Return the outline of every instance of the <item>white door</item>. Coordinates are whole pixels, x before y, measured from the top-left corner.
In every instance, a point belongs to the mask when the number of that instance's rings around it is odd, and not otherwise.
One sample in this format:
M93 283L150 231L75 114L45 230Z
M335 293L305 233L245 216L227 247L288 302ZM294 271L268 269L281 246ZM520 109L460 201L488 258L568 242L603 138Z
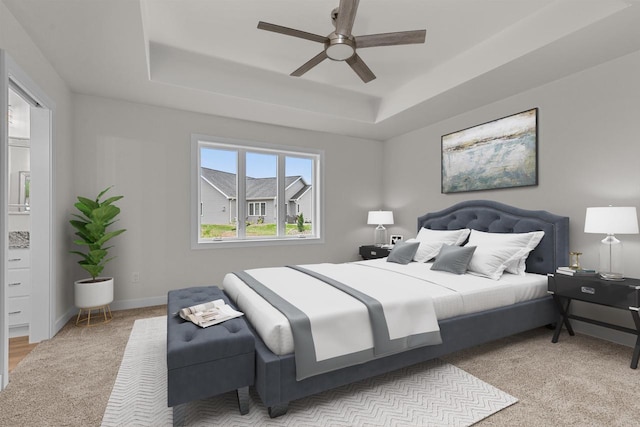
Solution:
M0 343L0 390L8 385L8 342L9 334L6 290L8 243L8 181L8 91L10 86L30 102L31 122L30 126L31 140L31 182L30 186L31 210L31 237L30 241L32 286L31 301L31 316L29 330L30 342L38 342L52 337L54 321L55 294L53 290L53 279L51 258L52 250L52 207L53 193L52 154L52 115L54 104L5 52L0 49L0 118L0 164L2 172L0 176L0 237Z

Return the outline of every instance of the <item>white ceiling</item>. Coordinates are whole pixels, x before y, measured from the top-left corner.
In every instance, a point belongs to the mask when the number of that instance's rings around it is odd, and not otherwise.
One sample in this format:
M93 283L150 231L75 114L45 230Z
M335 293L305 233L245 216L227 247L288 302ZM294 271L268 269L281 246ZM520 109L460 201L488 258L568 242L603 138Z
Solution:
M340 0L2 0L64 79L75 92L275 124L382 140L416 129L640 49L640 0L361 0L352 33L360 35L427 28L426 44L369 48L357 51L378 78L365 85L345 63L326 60L300 78L290 77L290 73L322 50L319 43L256 29L259 20L325 36L333 30L329 14Z

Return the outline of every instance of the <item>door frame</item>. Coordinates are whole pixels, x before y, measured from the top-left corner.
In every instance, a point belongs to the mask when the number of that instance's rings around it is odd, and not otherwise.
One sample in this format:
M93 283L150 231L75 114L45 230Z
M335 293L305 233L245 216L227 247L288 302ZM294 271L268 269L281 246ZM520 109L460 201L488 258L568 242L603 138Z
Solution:
M38 110L35 115L39 122L36 134L40 139L35 148L31 146L32 166L31 181L36 184L32 187L31 236L30 247L33 259L38 259L37 264L32 261L31 268L32 283L31 316L29 331L30 342L38 342L52 337L54 333L56 298L54 282L53 243L53 202L54 198L53 173L53 117L55 104L6 52L0 49L0 117L4 118L8 117L8 90L10 81L36 103ZM0 391L8 384L8 343L9 335L6 284L7 273L8 229L8 186L6 174L0 174L0 211L2 218L0 229L1 236L0 255L0 325ZM8 123L6 118L0 121L0 163L4 171L8 171ZM34 165L38 168L35 178L33 174Z

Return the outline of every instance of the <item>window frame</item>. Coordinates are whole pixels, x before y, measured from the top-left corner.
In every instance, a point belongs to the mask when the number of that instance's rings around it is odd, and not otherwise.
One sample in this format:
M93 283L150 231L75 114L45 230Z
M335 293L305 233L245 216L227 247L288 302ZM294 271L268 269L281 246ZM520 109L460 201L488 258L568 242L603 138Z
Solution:
M279 145L255 141L220 137L202 134L191 134L191 200L190 231L191 249L207 249L229 247L238 247L292 245L324 243L324 151L304 147ZM279 220L277 225L280 236L274 237L247 238L239 232L237 237L222 240L206 239L200 239L200 221L201 215L200 196L201 188L200 169L201 165L200 152L201 143L208 144L213 148L232 150L238 153L237 175L238 179L238 190L236 207L237 211L237 218L245 218L249 210L249 203L253 202L246 199L246 190L245 186L246 176L245 152L254 152L278 155L277 176L285 177L285 157L297 157L310 158L313 162L313 175L311 184L314 188L314 235L309 235L288 237L284 235L285 222ZM286 218L286 199L283 204L278 201L278 218ZM280 195L285 193L285 179L280 179L278 186Z
M248 216L266 216L266 202L256 201L247 201L248 207ZM261 213L256 213L256 211L258 211ZM257 210L256 206L258 206Z

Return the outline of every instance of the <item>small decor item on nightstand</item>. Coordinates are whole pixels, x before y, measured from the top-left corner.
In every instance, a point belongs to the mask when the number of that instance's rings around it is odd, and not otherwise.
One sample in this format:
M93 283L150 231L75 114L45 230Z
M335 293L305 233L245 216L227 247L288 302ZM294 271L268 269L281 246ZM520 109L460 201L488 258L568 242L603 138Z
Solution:
M399 242L403 241L403 236L401 235L391 235L390 238L390 245L394 245Z
M600 259L598 272L603 279L608 280L624 280L623 269L622 242L615 237L614 234L639 234L636 207L610 207L589 207L586 211L585 227L584 229L585 233L600 233L608 235L601 241L600 250Z
M393 213L392 211L369 211L368 215L368 219L367 223L371 225L378 225L374 231L374 246L383 246L387 241L387 233L386 229L383 225L389 225L394 224Z
M580 270L580 263L579 258L582 253L573 251L574 252L570 252L570 265L569 267L574 270Z
M567 267L558 267L556 271L557 274L561 274L571 276L596 276L597 274L595 270L590 269L586 269L578 268L580 269L575 269L571 266Z

